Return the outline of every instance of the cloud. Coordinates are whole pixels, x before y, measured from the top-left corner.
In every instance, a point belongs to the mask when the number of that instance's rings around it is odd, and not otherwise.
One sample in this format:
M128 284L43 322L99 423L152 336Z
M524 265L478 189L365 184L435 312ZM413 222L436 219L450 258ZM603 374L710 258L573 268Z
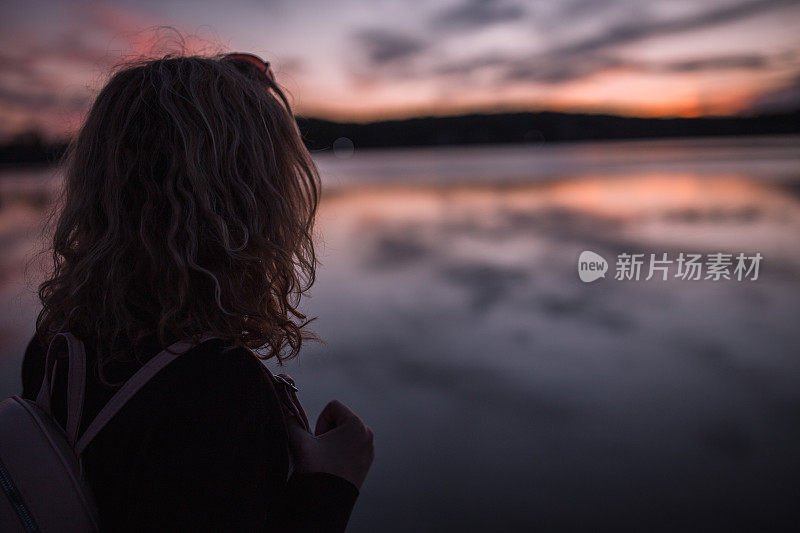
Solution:
M294 51L295 56L278 55L277 65L281 78L297 77L308 109L333 109L358 108L368 115L374 109L425 106L423 99L454 95L467 102L472 94L482 97L509 84L513 90L499 94L549 94L562 85L610 71L668 77L672 73L684 78L714 72L737 72L737 80L751 74L748 83L730 89L743 94L764 78L764 101L795 101L796 86L790 83L790 74L798 70L800 55L781 62L761 51L797 49L797 43L777 34L774 47L759 37L769 19L755 20L761 14L785 15L784 21L797 14L798 0L717 0L705 2L610 0L438 0L417 9L399 8L395 2L370 3L366 0L349 0L331 13L331 20L307 21L307 7L286 7L285 32L264 32L263 49ZM0 57L0 107L6 116L20 117L86 108L92 94L110 69L126 59L178 50L199 54L208 48L205 42L155 26L167 20L201 21L219 9L192 11L192 18L180 19L182 8L167 12L155 4L135 7L131 4L83 3L63 8L63 20L38 20L33 4L27 15L32 31L7 32ZM685 37L697 46L680 45L687 53L664 62L643 61L635 46L648 38L671 36L673 43ZM336 64L352 84L345 85L347 94L333 103L329 96L314 96L320 62ZM711 40L715 47L731 37L726 31L714 32L712 27L739 22L750 31L741 38L748 48L736 46L737 53L709 55ZM419 83L420 92L400 94L391 83L407 79ZM302 31L316 32L320 32L298 46L295 36ZM239 40L239 27L229 26L225 35ZM786 87L774 89L777 76L785 76ZM359 7L360 17L351 17L348 5ZM252 15L241 20L237 24L250 27ZM662 51L670 43L652 42ZM335 48L341 41L354 46ZM598 107L606 96L597 95ZM219 31L226 31L220 18ZM493 30L473 35L484 28Z
M88 95L77 94L73 95L65 95L53 92L32 92L29 90L22 90L11 87L0 85L0 102L5 107L21 110L40 112L51 111L79 112L87 108L90 100Z
M757 113L766 113L800 109L800 72L798 72L783 85L775 89L769 90L756 97L751 104L749 111Z
M673 62L664 64L655 68L665 72L674 72L678 73L685 72L710 71L735 69L733 70L761 70L769 67L771 63L770 58L765 55L749 54L751 55L737 55L712 57Z
M482 80L495 79L494 83L525 82L556 85L586 78L603 71L614 70L650 73L689 73L731 70L765 70L775 66L774 58L757 53L704 57L700 56L672 62L642 62L623 55L615 48L652 37L686 32L737 20L793 3L788 0L749 0L665 20L650 20L642 16L623 22L612 22L593 36L542 51L487 52L470 57L442 58L425 54L433 44L386 32L374 31L360 35L372 63L389 66L377 75L389 79L415 77L432 77L451 83L454 78L464 80L478 72L492 70L494 75ZM502 20L501 12L509 5L487 0L468 0L462 4L441 13L434 19L435 24L464 28L471 24L480 25ZM594 0L580 0L559 5L559 18L568 13L596 16L601 4ZM426 59L408 70L408 61L423 55ZM618 8L624 4L634 8L638 5L619 2ZM626 10L618 9L615 15ZM438 39L448 39L445 34Z
M522 57L500 53L491 53L477 57L454 61L442 61L427 70L418 68L416 75L423 77L431 75L449 81L454 79L464 80L478 72L488 70L495 71L495 83L518 82L527 82L553 85L583 79L600 72L611 70L624 70L628 72L655 73L692 73L731 70L766 70L786 61L781 55L755 54L729 55L694 58L678 61L668 62L638 61L607 53L587 53L570 58L569 62L556 55L540 54L529 57ZM414 73L403 70L402 75L406 77Z
M364 50L370 63L375 66L402 61L419 53L428 47L428 43L424 40L389 30L379 29L364 29L357 31L354 35L355 40Z
M524 17L525 10L521 5L510 4L497 0L467 0L466 2L440 12L430 21L431 28L435 30L471 30L502 22L511 21Z
M713 57L697 57L666 63L645 63L622 57L615 49L650 37L681 33L737 20L768 10L792 4L791 0L749 0L706 10L702 12L668 19L654 20L641 16L620 22L610 22L595 35L543 51L488 52L460 58L437 57L429 53L434 44L449 37L445 34L435 34L430 41L383 29L361 30L355 34L357 42L365 50L370 66L385 66L379 74L371 73L373 77L388 79L434 76L446 81L455 78L467 78L478 71L494 69L496 82L531 82L547 84L558 84L586 78L599 72L613 69L646 72L685 73L743 69L762 70L771 67L770 59L760 54L747 54ZM467 0L459 5L440 12L433 18L431 24L442 29L460 29L475 28L512 19L522 14L519 7L496 0ZM592 0L579 0L558 5L557 17L561 19L584 16L596 17L600 7L608 5ZM618 9L610 12L617 16L628 11L622 7L636 8L638 4L623 2L616 2ZM407 68L409 61L425 57L424 65L416 64L414 69Z
M601 34L552 50L551 55L570 56L587 52L595 52L600 50L640 41L648 38L686 32L733 21L765 11L789 5L796 5L796 0L750 0L748 1L716 8L697 14L665 20L643 20L639 18L633 18L624 22L611 26Z
M513 61L508 64L502 77L502 81L528 81L549 84L558 84L584 78L601 71L613 69L631 68L633 63L614 56L595 54L591 55L587 54L582 56L572 58L568 61L564 61L556 56L545 55L531 60L526 59Z
M560 20L573 20L588 16L594 16L598 12L603 10L607 11L611 8L619 7L620 0L562 0L558 2L558 8L557 13Z
M614 68L623 68L631 70L672 72L691 72L740 68L757 69L767 66L765 58L759 55L700 58L658 65L639 63L609 55L608 49L653 37L686 32L733 21L768 10L792 4L792 0L750 0L748 1L716 8L698 14L665 20L649 21L640 18L612 25L600 34L537 54L533 54L530 58L513 60L508 63L505 79L510 80L528 79L548 83L559 83L583 78L603 70ZM566 5L566 9L590 10L599 4L590 0Z
M604 69L630 67L630 62L608 55L586 55L567 62L554 60L546 55L538 55L530 57L522 57L501 53L491 53L478 57L455 61L442 61L430 70L430 74L445 78L467 78L479 71L492 70L496 72L495 80L500 82L515 81L526 81L553 84L579 79ZM420 72L420 76L426 76L427 72Z
M533 61L512 61L508 63L503 79L514 81L526 80L544 83L560 83L584 78L602 71L616 69L632 72L655 73L684 73L707 72L730 70L764 70L770 68L775 62L775 57L764 54L753 54L716 56L669 62L649 62L632 60L612 55L602 54L585 54L566 61L559 60L550 56L545 56Z

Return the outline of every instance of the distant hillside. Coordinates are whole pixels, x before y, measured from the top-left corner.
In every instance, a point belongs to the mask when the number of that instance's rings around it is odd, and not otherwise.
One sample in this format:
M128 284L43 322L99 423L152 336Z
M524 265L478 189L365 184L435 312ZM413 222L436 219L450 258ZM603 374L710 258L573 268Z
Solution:
M494 114L475 114L455 116L415 118L403 120L383 121L364 124L334 122L312 118L299 118L298 122L306 143L312 149L328 148L338 137L347 137L359 148L403 146L423 146L567 141L646 138L777 134L800 133L800 110L789 113L773 114L748 117L660 118L635 118L607 115L557 113L553 112Z
M456 116L428 117L366 123L342 123L313 118L298 117L298 123L307 146L314 150L330 148L336 139L342 137L349 138L357 148L370 148L511 143L527 143L646 138L780 134L800 134L800 110L794 112L747 117L661 118L636 118L595 114L572 114L551 112L490 114L473 114ZM37 132L26 132L4 145L0 145L0 166L16 166L34 164L51 164L63 154L67 143L45 144Z
M67 146L67 142L45 143L42 138L41 134L35 131L26 131L18 135L8 142L0 145L0 167L5 166L49 165L55 163L63 154Z

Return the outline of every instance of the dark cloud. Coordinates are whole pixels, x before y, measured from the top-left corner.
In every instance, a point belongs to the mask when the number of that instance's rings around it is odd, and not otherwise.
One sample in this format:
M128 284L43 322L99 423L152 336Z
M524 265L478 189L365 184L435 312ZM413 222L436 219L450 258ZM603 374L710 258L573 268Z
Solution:
M366 29L357 31L354 35L355 40L364 50L370 63L374 65L379 65L401 61L417 54L426 48L427 44L424 40L389 30L379 29Z
M520 5L505 3L498 0L468 0L462 4L442 11L431 20L431 27L435 30L467 30L479 28L497 23L519 19L525 14L525 9Z
M507 63L503 79L515 81L526 80L544 83L559 83L584 78L601 71L613 69L622 69L633 72L689 73L728 70L763 70L771 67L774 59L767 55L751 54L708 57L671 62L650 62L634 61L611 55L601 54L585 54L571 58L569 61L562 61L559 57L545 56L531 60L511 61Z
M582 78L604 69L630 67L630 62L608 55L588 54L565 61L545 55L539 55L531 57L519 57L498 53L494 53L466 60L443 62L433 68L432 74L442 77L466 78L476 72L488 69L497 71L496 79L500 81L528 81L542 83L559 83Z
M738 55L713 57L668 63L656 68L660 70L668 72L689 72L736 69L759 70L766 68L771 64L769 57L762 55L751 54L753 55Z
M796 0L751 0L708 10L698 14L666 20L644 20L632 17L627 21L611 26L601 34L552 50L550 54L561 56L571 56L582 53L590 52L630 43L653 37L686 32L733 21L768 10L789 5L796 5Z
M642 62L624 58L613 49L651 37L686 32L737 20L769 10L792 4L791 0L748 0L706 10L701 13L664 20L655 20L643 15L639 3L616 2L610 14L616 17L623 13L640 13L624 22L613 22L596 35L538 53L506 53L494 52L463 59L429 58L425 66L415 65L413 69L408 68L409 62L428 51L431 43L385 30L371 30L359 32L357 37L372 65L389 65L380 75L389 77L432 76L448 80L469 78L472 74L489 69L495 71L495 83L524 82L557 84L585 78L603 71L613 69L643 72L684 73L742 69L761 70L774 67L773 58L759 54L746 54L710 57L700 56L678 61L663 63ZM485 25L512 18L512 5L489 0L467 0L466 2L437 15L432 24L442 27L463 28ZM559 17L571 19L564 14L570 13L574 16L596 16L599 9L609 4L591 0L577 0L559 5Z
M638 72L682 73L745 69L750 70L762 70L771 68L780 59L766 55L752 54L709 57L662 63L635 61L611 54L591 53L577 55L567 60L557 55L543 54L524 58L496 53L466 60L444 62L432 68L430 74L445 78L467 78L473 73L486 69L493 69L498 72L497 79L503 82L517 82L524 81L549 84L556 84L581 79L605 70L616 69Z
M771 90L766 91L755 99L750 108L750 112L761 113L778 112L790 110L794 110L800 108L800 72L798 72L782 86Z
M542 83L556 84L584 78L604 70L625 68L630 69L633 65L628 61L614 56L600 55L585 55L572 58L568 61L564 61L557 56L544 56L528 60L518 60L510 62L507 66L501 80L508 81L532 81Z
M463 60L445 61L441 62L432 68L431 73L438 76L449 77L451 76L460 77L468 76L474 72L488 68L506 67L515 61L515 59L505 54L497 53L493 53Z
M609 9L609 0L562 0L558 5L558 15L564 20L572 20L590 15L594 15L599 11Z

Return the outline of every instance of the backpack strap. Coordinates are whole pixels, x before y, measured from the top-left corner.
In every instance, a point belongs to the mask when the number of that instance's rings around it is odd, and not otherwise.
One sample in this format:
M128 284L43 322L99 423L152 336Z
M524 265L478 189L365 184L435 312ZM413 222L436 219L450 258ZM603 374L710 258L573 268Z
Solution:
M85 449L103 428L132 397L154 376L161 370L188 350L201 343L216 337L209 333L205 333L196 341L188 339L174 343L152 358L135 373L108 402L90 424L75 445L75 451L79 458Z
M55 344L62 339L66 341L68 356L67 414L66 432L70 445L75 445L84 403L86 376L86 360L84 344L71 333L59 333L54 336L49 345L45 361L45 370L41 387L37 396L36 402L48 415L52 416L52 408L51 404L54 385L54 371L58 358L56 354Z

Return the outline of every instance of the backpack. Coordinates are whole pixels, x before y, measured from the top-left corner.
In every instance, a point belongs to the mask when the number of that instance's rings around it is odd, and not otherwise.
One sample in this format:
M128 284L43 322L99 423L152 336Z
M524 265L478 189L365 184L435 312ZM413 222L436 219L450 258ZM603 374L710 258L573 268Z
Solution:
M86 379L86 358L84 344L70 333L59 333L52 340L47 352L43 381L35 402L15 396L0 402L0 532L83 532L100 530L98 511L82 466L81 455L93 439L138 390L163 368L193 346L214 337L206 332L198 341L185 340L174 343L144 364L114 395L89 425L82 435L78 435L82 413ZM51 407L55 367L58 361L54 344L62 340L66 342L68 358L66 429L62 428L53 417Z

